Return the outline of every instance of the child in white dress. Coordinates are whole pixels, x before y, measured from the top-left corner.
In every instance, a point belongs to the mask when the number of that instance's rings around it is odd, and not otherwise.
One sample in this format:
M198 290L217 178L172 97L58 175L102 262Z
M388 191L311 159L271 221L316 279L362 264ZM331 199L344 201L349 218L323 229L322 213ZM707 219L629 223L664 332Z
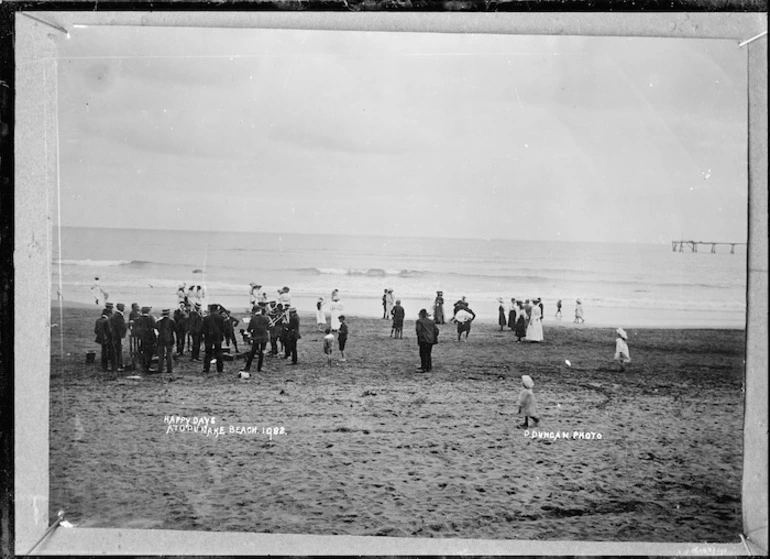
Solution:
M617 337L616 340L616 350L614 360L619 363L621 372L625 372L625 364L631 362L627 340L627 334L621 327L616 330Z

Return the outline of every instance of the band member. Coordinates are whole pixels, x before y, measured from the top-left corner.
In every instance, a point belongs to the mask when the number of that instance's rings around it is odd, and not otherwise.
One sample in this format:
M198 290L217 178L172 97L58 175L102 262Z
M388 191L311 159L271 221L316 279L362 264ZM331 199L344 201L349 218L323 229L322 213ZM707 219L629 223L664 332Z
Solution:
M121 373L124 370L122 356L122 339L125 338L127 331L127 325L124 315L125 305L119 302L115 311L110 317L110 323L112 332L113 350L113 355L115 362L116 370Z
M150 369L152 358L155 353L156 335L155 330L156 326L154 317L150 313L151 307L146 306L141 308L141 314L135 321L133 331L139 342L140 361L143 371L148 372Z
M187 334L189 317L186 307L186 302L180 302L177 309L174 311L173 320L176 326L175 336L176 334L176 355L183 355L184 351Z
M203 373L209 373L212 362L216 362L216 368L218 373L223 373L222 344L224 337L225 322L217 304L209 304L209 314L203 320L202 331L205 350L203 369Z
M237 326L240 322L237 318L232 317L230 311L222 308L221 313L224 319L224 330L225 344L229 347L232 341L236 355L238 352L237 340L234 333Z
M173 350L175 342L175 338L176 324L170 316L170 309L163 309L161 317L156 323L156 327L158 334L157 342L158 358L158 374L163 372L164 361L165 362L167 373L171 374L173 371Z
M255 355L258 354L257 371L261 373L263 364L266 345L269 338L269 330L270 320L265 314L265 307L254 306L252 310L253 315L250 321L247 329L251 338L252 346L247 358L244 371L249 371Z
M297 341L301 338L300 331L300 320L295 308L291 307L289 310L289 319L286 328L286 336L287 352L292 358L291 364L293 365L297 364Z
M96 337L95 342L101 345L101 367L103 372L113 372L115 367L113 352L113 344L109 310L105 308L102 312L100 318L96 320L94 331Z
M203 318L200 305L195 304L190 313L188 319L187 327L190 337L191 359L193 361L200 361L199 355L202 336L203 322Z

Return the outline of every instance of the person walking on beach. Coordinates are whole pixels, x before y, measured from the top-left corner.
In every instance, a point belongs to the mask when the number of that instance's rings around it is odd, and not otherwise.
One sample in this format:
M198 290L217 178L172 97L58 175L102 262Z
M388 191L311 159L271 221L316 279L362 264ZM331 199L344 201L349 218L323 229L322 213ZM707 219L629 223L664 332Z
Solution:
M149 373L152 361L152 358L156 351L156 329L155 319L150 313L152 307L146 306L141 308L141 314L135 321L134 329L139 339L142 370Z
M544 306L540 297L538 297L535 301L540 310L541 322L545 315L544 312Z
M339 318L342 314L344 307L340 300L339 295L335 295L333 298L329 308L330 308L330 318L331 316L330 325L332 332L337 332L340 327L340 322Z
M393 318L392 327L390 337L394 337L398 339L403 339L403 326L405 315L405 309L401 305L401 301L396 299L395 305L391 310L391 314Z
M158 357L158 368L157 373L162 375L164 363L165 362L167 374L173 373L173 355L175 340L176 324L170 316L170 309L163 309L160 319L156 323L156 329L158 333L157 343Z
M330 328L326 328L325 333L326 334L323 339L323 351L327 358L327 362L328 366L332 367L332 357L334 341L334 336Z
M180 356L183 355L187 336L189 317L186 304L185 302L180 302L177 309L174 311L173 320L176 326L175 337L176 335L176 355Z
M237 318L231 316L231 312L227 309L222 308L220 311L224 319L224 330L225 342L228 348L230 347L230 343L232 342L235 353L238 354L239 352L237 343L237 339L235 335L235 329L240 322Z
M616 349L614 359L620 366L620 372L624 372L626 368L626 364L631 362L629 350L627 342L628 337L627 334L623 328L618 328L616 331Z
M455 303L453 309L453 319L457 313L460 309L465 308L468 304L466 300L466 296L462 296L462 298L456 302Z
M100 278L98 276L94 278L94 282L90 288L90 290L97 306L106 304L109 295L102 287L100 282Z
M212 362L216 362L216 367L217 373L222 373L223 369L222 344L224 337L225 322L223 317L218 311L219 305L215 304L209 304L209 314L203 318L202 331L205 351L203 369L203 373L209 373Z
M507 325L510 330L515 330L516 321L517 315L517 303L515 298L511 298L511 305L508 314L508 318Z
M200 305L195 303L189 315L187 325L188 330L190 337L191 361L200 361L200 347L202 339L203 329L203 318Z
M289 319L286 328L286 336L287 352L291 357L291 365L297 365L298 345L298 341L301 337L300 330L300 320L295 307L291 307L289 310Z
M339 318L340 324L338 335L338 345L341 357L340 361L345 362L346 360L344 351L345 351L346 344L348 336L348 327L345 316L341 315Z
M501 331L503 331L506 326L508 321L507 318L507 311L505 307L504 300L501 296L498 299L499 306L498 309L498 323Z
M113 352L113 341L110 320L110 314L108 309L104 308L100 317L96 320L94 330L96 343L100 344L101 350L101 367L103 372L114 372L115 366L115 362Z
M530 376L526 375L521 376L523 388L519 394L518 405L518 414L524 416L524 422L518 428L528 428L530 418L533 423L532 427L537 427L540 420L534 395L532 390L534 383Z
M555 318L562 318L562 301L563 300L559 299L556 304L557 310L555 316Z
M432 351L433 345L438 344L439 330L434 321L428 318L427 309L421 309L418 314L418 318L415 327L418 344L421 363L420 368L415 371L420 373L432 371Z
M521 342L522 338L526 337L527 326L528 322L528 317L526 311L522 302L518 301L517 305L516 316L516 323L514 331L514 334L517 338L517 343Z
M385 305L386 317L392 317L392 310L394 305L395 297L394 299L393 289L389 288L386 292L385 301Z
M444 306L443 291L437 291L436 297L434 301L433 312L434 320L435 324L445 324Z
M112 335L113 347L113 354L115 365L117 372L122 372L124 369L122 355L122 339L125 338L127 331L127 325L124 315L125 305L122 303L118 303L115 311L109 316Z
M457 340L458 342L462 340L462 334L465 333L464 341L467 341L471 328L471 324L477 315L468 307L467 303L463 303L463 305L456 311L453 319L457 325Z
M381 318L386 319L389 317L387 307L388 290L389 289L385 288L382 297L383 317Z
M326 299L320 296L316 304L317 309L316 314L317 330L321 331L326 329L326 325L327 325L325 313L323 307Z
M576 302L574 323L580 323L580 324L584 323L582 303L580 299L577 299Z
M526 341L538 343L543 341L543 337L542 318L540 306L536 302L531 307L531 312L526 332Z
M262 372L265 352L269 336L270 320L266 315L264 306L256 305L252 307L252 317L247 328L251 338L252 345L247 357L245 366L243 371L247 372L249 371L255 355L258 354L257 365L257 372Z

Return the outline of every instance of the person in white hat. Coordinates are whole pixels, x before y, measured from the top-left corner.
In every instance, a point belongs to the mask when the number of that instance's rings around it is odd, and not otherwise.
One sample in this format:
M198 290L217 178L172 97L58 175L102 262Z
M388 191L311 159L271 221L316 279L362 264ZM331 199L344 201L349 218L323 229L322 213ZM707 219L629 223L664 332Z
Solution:
M526 375L521 376L523 388L519 395L518 403L519 409L518 414L524 416L524 422L518 426L521 428L529 428L529 418L533 421L533 427L537 427L539 423L539 415L534 395L532 391L534 383L530 376Z
M178 305L183 304L187 307L187 295L185 289L187 283L181 282L183 283L178 284L178 288L176 293L178 301Z
M616 333L616 348L614 360L619 363L621 372L625 372L625 364L631 362L627 341L628 337L623 328L617 328Z

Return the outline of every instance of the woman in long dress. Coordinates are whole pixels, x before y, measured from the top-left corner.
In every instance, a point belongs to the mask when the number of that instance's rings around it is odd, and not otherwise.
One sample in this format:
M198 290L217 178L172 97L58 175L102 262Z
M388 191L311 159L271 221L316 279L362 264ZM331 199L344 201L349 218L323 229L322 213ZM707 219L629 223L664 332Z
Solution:
M542 315L540 308L536 303L531 308L531 314L529 324L527 328L526 337L527 341L534 342L539 342L543 341Z
M386 299L385 300L385 311L386 317L392 317L391 313L394 306L395 298L394 299L393 289L388 289L385 295Z
M528 317L523 305L522 301L518 301L516 309L516 324L514 334L517 338L517 342L520 342L522 338L526 338Z
M503 298L499 296L498 301L499 305L498 312L498 324L501 332L507 324L507 313Z
M508 320L507 325L511 330L515 329L517 317L517 306L515 298L511 298L511 303L508 315Z
M343 313L344 307L337 295L332 301L329 307L330 311L331 319L331 325L330 323L331 330L335 332L339 330L341 322L340 322L339 318Z
M444 305L443 292L441 291L437 291L437 295L434 302L433 315L435 324L444 324L445 322L444 312L443 303Z

